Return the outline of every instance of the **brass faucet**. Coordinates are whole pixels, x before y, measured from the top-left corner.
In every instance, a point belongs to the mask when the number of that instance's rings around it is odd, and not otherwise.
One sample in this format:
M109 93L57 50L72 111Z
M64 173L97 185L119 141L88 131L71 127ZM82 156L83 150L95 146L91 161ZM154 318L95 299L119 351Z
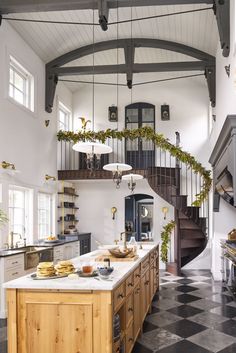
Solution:
M14 233L12 230L10 233L10 241L9 248L12 249L14 248L14 235L18 235L20 238L21 239L22 239L22 235L19 233ZM18 247L18 243L17 246L15 247Z

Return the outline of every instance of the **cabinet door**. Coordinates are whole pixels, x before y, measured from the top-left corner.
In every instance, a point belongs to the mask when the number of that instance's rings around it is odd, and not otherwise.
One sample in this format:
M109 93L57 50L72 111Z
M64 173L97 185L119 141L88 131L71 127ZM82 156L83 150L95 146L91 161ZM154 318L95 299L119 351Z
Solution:
M80 240L80 255L86 254L87 253L91 251L90 242L90 237Z
M134 325L133 323L134 329L134 339L135 341L140 331L141 325L141 318L140 303L141 285L139 284L135 287L134 292Z
M146 289L145 280L146 282L145 273L141 278L141 294L140 299L141 297L140 304L140 318L141 324L143 323L146 313Z
M152 301L152 299L155 293L154 284L154 274L155 276L154 271L155 271L154 267L154 263L152 263L150 269L150 301Z
M150 302L151 302L150 299L150 272L148 271L146 271L145 278L145 314L146 314L149 308Z
M72 244L66 244L68 245L64 245L64 260L66 260L70 259L74 257L74 248Z
M67 296L65 294L47 293L32 294L28 293L23 293L20 298L21 302L20 313L18 322L19 328L19 332L24 332L24 336L19 334L18 353L48 353L52 352L65 353L73 353L77 352L88 353L93 353L93 305L88 296L84 299L79 294ZM80 303L80 298L82 299Z

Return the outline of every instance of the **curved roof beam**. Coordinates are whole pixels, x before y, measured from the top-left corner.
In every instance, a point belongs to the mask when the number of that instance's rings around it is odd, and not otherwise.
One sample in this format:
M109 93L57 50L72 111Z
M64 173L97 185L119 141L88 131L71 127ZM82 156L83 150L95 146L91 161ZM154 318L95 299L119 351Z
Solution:
M139 48L145 47L168 50L176 52L192 57L199 60L215 62L215 57L209 54L195 48L187 46L183 44L165 40L146 38L133 38L132 40L128 38L129 39L122 39L105 41L99 42L78 48L74 50L62 55L48 63L47 62L47 67L62 66L70 62L91 54L112 49L123 48L124 50L128 47Z
M49 114L52 110L55 91L59 76L103 74L107 74L122 73L126 74L128 88L132 88L133 73L154 72L189 71L198 70L205 72L209 90L210 98L213 106L215 103L215 57L209 54L195 48L187 46L183 44L159 39L140 38L112 40L95 43L81 47L67 53L57 58L46 64L46 96L45 109ZM136 48L152 48L168 50L186 55L195 59L195 61L156 63L135 63L134 61ZM118 48L123 48L125 57L125 64L116 65L94 66L64 66L64 65L97 52L105 51Z

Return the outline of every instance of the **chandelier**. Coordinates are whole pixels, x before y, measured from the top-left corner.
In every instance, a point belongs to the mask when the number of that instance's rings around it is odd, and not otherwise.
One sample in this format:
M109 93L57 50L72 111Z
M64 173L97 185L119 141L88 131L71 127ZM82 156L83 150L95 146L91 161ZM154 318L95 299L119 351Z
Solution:
M111 171L113 175L113 181L116 185L117 190L118 189L120 188L120 184L122 180L122 172L127 171L132 169L133 168L129 165L124 163L115 162L117 163L111 163L103 166L103 169L107 171Z
M122 180L124 180L128 181L128 185L129 191L130 189L132 193L133 192L136 186L136 181L143 179L143 176L139 174L131 174L133 173L125 175L122 176Z
M86 165L87 169L92 170L90 171L96 170L100 168L101 156L101 154L107 154L112 152L112 148L111 147L101 143L95 142L79 142L74 145L73 145L72 149L78 152L85 153L86 155Z

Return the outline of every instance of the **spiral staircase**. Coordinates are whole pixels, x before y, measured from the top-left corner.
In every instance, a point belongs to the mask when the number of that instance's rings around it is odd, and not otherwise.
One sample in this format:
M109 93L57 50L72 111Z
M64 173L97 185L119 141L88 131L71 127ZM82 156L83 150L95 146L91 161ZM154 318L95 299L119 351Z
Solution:
M200 207L188 206L188 195L181 194L180 188L181 180L181 168L177 167L173 168L167 167L150 167L147 172L147 179L150 186L158 195L175 208L175 219L177 227L175 234L175 256L174 263L170 267L174 268L176 273L180 272L180 269L199 255L205 248L207 244L207 218L201 216Z

